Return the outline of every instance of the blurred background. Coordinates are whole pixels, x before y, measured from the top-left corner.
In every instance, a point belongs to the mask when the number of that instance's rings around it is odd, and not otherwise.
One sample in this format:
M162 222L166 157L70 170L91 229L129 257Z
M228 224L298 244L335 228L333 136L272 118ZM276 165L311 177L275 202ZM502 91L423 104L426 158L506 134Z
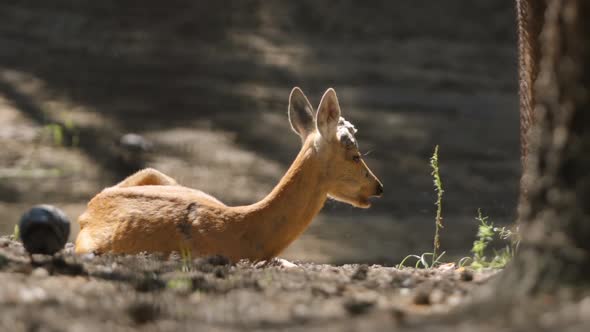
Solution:
M434 230L435 198L429 160L435 145L440 145L440 169L444 187L442 247L451 258L468 255L477 230L477 208L499 225L514 222L520 169L515 18L513 0L379 1L362 2L349 0L317 1L230 1L156 0L128 1L55 0L51 1L3 0L0 4L0 212L0 234L10 234L22 213L33 204L50 203L62 207L74 222L92 196L142 167L153 167L177 179L181 184L208 192L228 204L249 204L265 196L276 184L298 152L300 141L291 131L287 117L288 94L293 86L301 86L315 107L327 87L336 88L344 116L358 127L357 137L368 164L384 184L385 194L366 211L340 203L329 202L307 231L282 256L287 259L337 264L353 262L395 264L407 255L431 251Z

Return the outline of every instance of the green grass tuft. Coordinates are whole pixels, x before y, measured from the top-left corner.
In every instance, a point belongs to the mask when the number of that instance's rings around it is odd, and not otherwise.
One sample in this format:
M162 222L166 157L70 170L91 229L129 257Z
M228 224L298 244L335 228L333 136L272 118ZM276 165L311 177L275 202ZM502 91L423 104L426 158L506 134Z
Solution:
M444 227L442 222L443 220L442 213L443 187L439 169L439 160L438 156L439 146L436 145L432 156L430 159L430 165L432 169L431 174L433 178L434 186L437 197L435 204L437 207L435 219L435 231L433 243L433 251L428 253L424 253L421 255L408 255L396 266L398 268L404 267L407 260L412 259L416 259L415 268L431 268L441 264L441 259L445 253L444 251L440 253L438 251L440 248L440 232ZM427 260L429 256L431 260Z
M180 250L182 264L181 269L182 272L190 272L192 268L191 269L192 261L192 251L190 247L186 246L187 247L181 247Z
M440 249L440 230L444 227L442 221L442 202L444 190L443 191L442 181L440 176L438 154L439 146L436 144L434 152L430 160L430 164L433 170L431 174L433 177L434 187L437 194L437 198L435 204L437 207L435 221L435 231L433 247L432 262L431 266L435 266L435 261L441 258L437 254L438 249Z
M57 146L62 146L64 143L64 129L60 124L56 123L46 124L45 129L49 134L53 141L53 144Z
M11 236L13 241L19 241L20 237L20 230L18 225L17 223L14 227L13 234Z
M479 223L477 238L474 242L471 251L472 257L464 257L458 261L457 265L461 267L469 267L478 270L485 268L492 268L499 269L504 267L514 256L520 241L518 234L505 227L494 227L493 223L489 222L487 216L483 216L480 209L478 209L478 216L475 218ZM444 191L439 168L439 160L438 156L439 146L437 145L430 160L431 172L437 197L435 203L437 208L435 219L435 230L433 244L433 251L425 253L421 255L407 255L396 267L401 268L405 266L405 263L412 259L416 260L414 268L431 268L440 265L445 252L438 252L441 246L440 237L440 232L444 227L442 213L442 203ZM491 243L498 240L510 242L502 250L492 250L490 257L486 256L491 252L488 249Z
M187 293L191 291L192 291L193 284L192 286L192 281L190 278L182 277L178 277L168 281L166 284L166 288L180 293Z
M471 251L473 255L470 266L472 268L478 270L485 268L490 268L499 269L505 267L508 262L513 258L520 241L516 233L504 227L494 227L493 223L489 221L487 216L483 216L480 209L478 209L478 215L475 219L479 222L477 237L473 244ZM492 254L489 258L486 254L489 252L488 247L494 240L510 241L502 250L492 250Z

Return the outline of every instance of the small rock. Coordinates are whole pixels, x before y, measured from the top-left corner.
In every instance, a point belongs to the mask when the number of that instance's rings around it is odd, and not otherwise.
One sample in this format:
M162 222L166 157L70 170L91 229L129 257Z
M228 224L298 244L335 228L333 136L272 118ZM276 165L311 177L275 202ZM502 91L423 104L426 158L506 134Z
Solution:
M22 288L19 293L20 297L20 298L24 303L28 303L39 302L46 300L47 296L47 294L44 289L43 289L39 287L32 287L28 288Z
M260 261L254 264L254 267L258 269L273 267L277 267L283 269L289 269L296 268L300 267L296 264L281 258L276 257L271 259L263 261Z
M227 257L219 255L215 255L205 258L205 259L208 263L214 266L226 266L231 264L230 260Z
M456 306L462 303L464 299L461 295L456 293L448 297L446 303L450 306Z
M83 261L88 262L93 260L96 256L94 253L86 253L79 256L79 258Z
M362 264L364 265L360 265L352 275L351 278L351 280L355 280L359 281L366 280L368 275L369 268L368 265Z
M352 315L359 315L367 313L371 309L375 306L375 301L371 299L350 298L344 302L344 306L348 313Z
M194 266L195 265L196 269L202 272L209 273L216 273L218 267L228 267L231 263L228 258L219 255L216 255L203 258L199 258L193 261Z
M442 272L446 272L455 270L456 263L446 263L438 266L437 269Z
M49 276L49 272L44 268L40 267L37 267L31 272L31 276L38 278L43 278Z
M227 278L227 277L229 273L228 268L225 266L217 266L213 268L213 273L216 278L223 279Z
M445 295L443 291L439 289L433 289L429 296L429 303L432 304L438 304L443 303L445 299Z
M424 288L421 288L417 289L413 299L413 303L417 305L430 305L430 291Z
M412 288L416 285L415 284L414 280L410 277L409 277L405 279L401 282L401 287L406 288Z
M134 281L134 288L139 292L147 292L158 291L166 287L166 283L160 279L156 276L146 276L146 277L138 279Z
M130 151L135 153L142 152L147 152L153 149L153 144L142 136L134 133L129 133L122 136L119 141L120 146Z
M313 295L316 296L322 296L327 298L328 297L336 295L339 291L338 286L331 283L323 283L325 284L321 284L312 286L311 290Z
M149 303L140 302L136 303L130 305L127 309L129 315L136 324L144 324L158 319L161 312L159 307L153 304Z
M64 253L68 255L73 255L75 252L75 245L71 242L67 242L64 248Z
M405 296L409 295L411 294L411 290L408 288L401 288L399 289L400 295Z
M459 277L461 281L466 281L468 282L473 280L474 279L473 272L467 269L462 269L459 273Z

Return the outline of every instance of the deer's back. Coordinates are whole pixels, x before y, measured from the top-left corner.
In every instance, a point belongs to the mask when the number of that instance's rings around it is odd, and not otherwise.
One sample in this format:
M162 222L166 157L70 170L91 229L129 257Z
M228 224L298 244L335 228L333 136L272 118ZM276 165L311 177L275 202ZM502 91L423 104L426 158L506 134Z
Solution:
M79 217L80 233L76 242L76 252L81 253L89 251L103 253L135 253L144 251L155 252L165 252L178 251L183 243L188 243L193 240L192 228L195 223L203 222L204 231L208 227L214 227L215 220L211 220L212 213L205 214L208 220L199 217L199 209L224 211L225 205L213 197L200 191L180 186L148 186L122 187L115 187L107 188L93 198L89 203L86 211Z

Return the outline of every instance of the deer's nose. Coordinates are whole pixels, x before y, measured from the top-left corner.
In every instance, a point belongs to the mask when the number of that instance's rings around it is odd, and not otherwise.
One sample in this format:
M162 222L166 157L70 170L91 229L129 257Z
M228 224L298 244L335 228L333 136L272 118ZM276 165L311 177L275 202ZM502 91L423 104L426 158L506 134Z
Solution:
M376 196L381 196L383 193L383 185L381 183L377 183L375 193Z

